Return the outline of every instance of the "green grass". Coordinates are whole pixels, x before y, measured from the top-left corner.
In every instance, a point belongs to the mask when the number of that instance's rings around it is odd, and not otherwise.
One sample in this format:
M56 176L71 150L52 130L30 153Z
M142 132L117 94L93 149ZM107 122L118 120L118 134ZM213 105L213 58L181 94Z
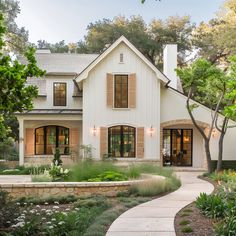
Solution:
M38 166L32 166L28 167L22 166L17 166L14 168L10 168L3 166L1 166L0 171L0 175L28 175L36 173L34 172L41 173L44 171L44 170L49 168L49 166L47 165L42 165Z
M179 222L179 225L183 226L186 225L190 224L190 221L188 220L183 220Z
M183 212L188 213L190 213L194 211L191 209L184 209Z
M191 216L189 214L185 213L184 213L179 216L182 217Z
M185 233L189 233L193 232L193 229L189 226L185 226L187 227L183 227L181 230L181 232Z

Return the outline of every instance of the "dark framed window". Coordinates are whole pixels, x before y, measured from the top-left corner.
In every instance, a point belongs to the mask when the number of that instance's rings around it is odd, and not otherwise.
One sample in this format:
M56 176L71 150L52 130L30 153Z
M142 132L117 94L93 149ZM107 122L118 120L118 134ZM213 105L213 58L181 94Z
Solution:
M115 75L114 80L114 89L115 87L114 96L114 107L117 108L128 108L128 75Z
M56 82L53 84L53 91L54 97L53 102L54 100L54 106L66 106L66 98L67 94L66 87L66 83L62 83Z
M135 157L135 152L136 132L134 127L128 126L113 126L108 129L108 151L110 156L115 157Z
M45 127L40 127L36 129L35 130L35 153L36 155L40 155L53 154L55 150L55 148L59 148L61 154L65 154L65 155L69 154L69 129L65 127L57 126L43 126Z
M174 129L163 129L163 161L164 165L183 166L192 166L192 162L193 142L193 130L191 129L180 129L176 128L176 129L172 128Z

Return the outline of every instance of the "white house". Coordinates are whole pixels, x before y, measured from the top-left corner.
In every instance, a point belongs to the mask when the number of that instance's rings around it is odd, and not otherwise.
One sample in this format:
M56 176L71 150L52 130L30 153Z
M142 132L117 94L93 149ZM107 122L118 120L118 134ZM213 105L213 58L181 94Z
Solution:
M206 164L203 139L192 123L185 107L186 97L182 94L177 77L174 70L177 65L177 45L167 45L164 50L164 74L160 71L135 48L126 38L122 36L100 55L90 54L54 54L44 50L37 52L36 57L39 67L46 70L47 74L44 78L27 80L29 84L36 84L39 88L39 96L34 101L34 110L17 114L20 136L20 164L29 163L49 163L55 147L59 147L65 161L73 160L78 154L79 146L91 144L93 148L93 157L99 159L106 155L122 160L145 161L150 160L160 162L161 165L190 166L197 168L204 168ZM230 129L225 137L224 160L235 160L236 146L231 143L236 139L236 129ZM208 108L201 105L194 113L200 125L207 131L212 114ZM217 159L217 147L218 135L215 131L211 140L211 147L213 159Z

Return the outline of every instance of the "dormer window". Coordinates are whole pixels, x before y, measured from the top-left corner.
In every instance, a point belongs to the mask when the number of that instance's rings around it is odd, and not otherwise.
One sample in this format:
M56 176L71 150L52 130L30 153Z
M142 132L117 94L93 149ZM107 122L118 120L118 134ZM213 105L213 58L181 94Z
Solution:
M120 63L124 63L124 57L123 53L120 53Z
M53 84L54 96L54 106L66 106L66 83L59 83L57 82Z

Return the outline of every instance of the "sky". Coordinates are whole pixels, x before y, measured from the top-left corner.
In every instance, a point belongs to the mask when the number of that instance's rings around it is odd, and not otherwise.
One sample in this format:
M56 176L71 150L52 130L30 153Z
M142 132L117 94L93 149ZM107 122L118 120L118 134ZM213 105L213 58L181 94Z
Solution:
M154 18L166 19L168 16L175 15L183 16L184 15L190 15L193 22L198 23L202 21L207 21L215 16L216 12L225 0L164 0L158 1L152 0L148 0L143 4L141 4L141 0L19 0L20 4L21 12L18 16L16 22L21 27L25 27L29 32L29 41L35 43L40 39L43 39L51 43L54 43L64 39L66 43L77 42L83 39L86 34L86 29L88 24L104 18L108 19L112 19L116 16L121 15L127 17L134 15L141 15L147 24Z

